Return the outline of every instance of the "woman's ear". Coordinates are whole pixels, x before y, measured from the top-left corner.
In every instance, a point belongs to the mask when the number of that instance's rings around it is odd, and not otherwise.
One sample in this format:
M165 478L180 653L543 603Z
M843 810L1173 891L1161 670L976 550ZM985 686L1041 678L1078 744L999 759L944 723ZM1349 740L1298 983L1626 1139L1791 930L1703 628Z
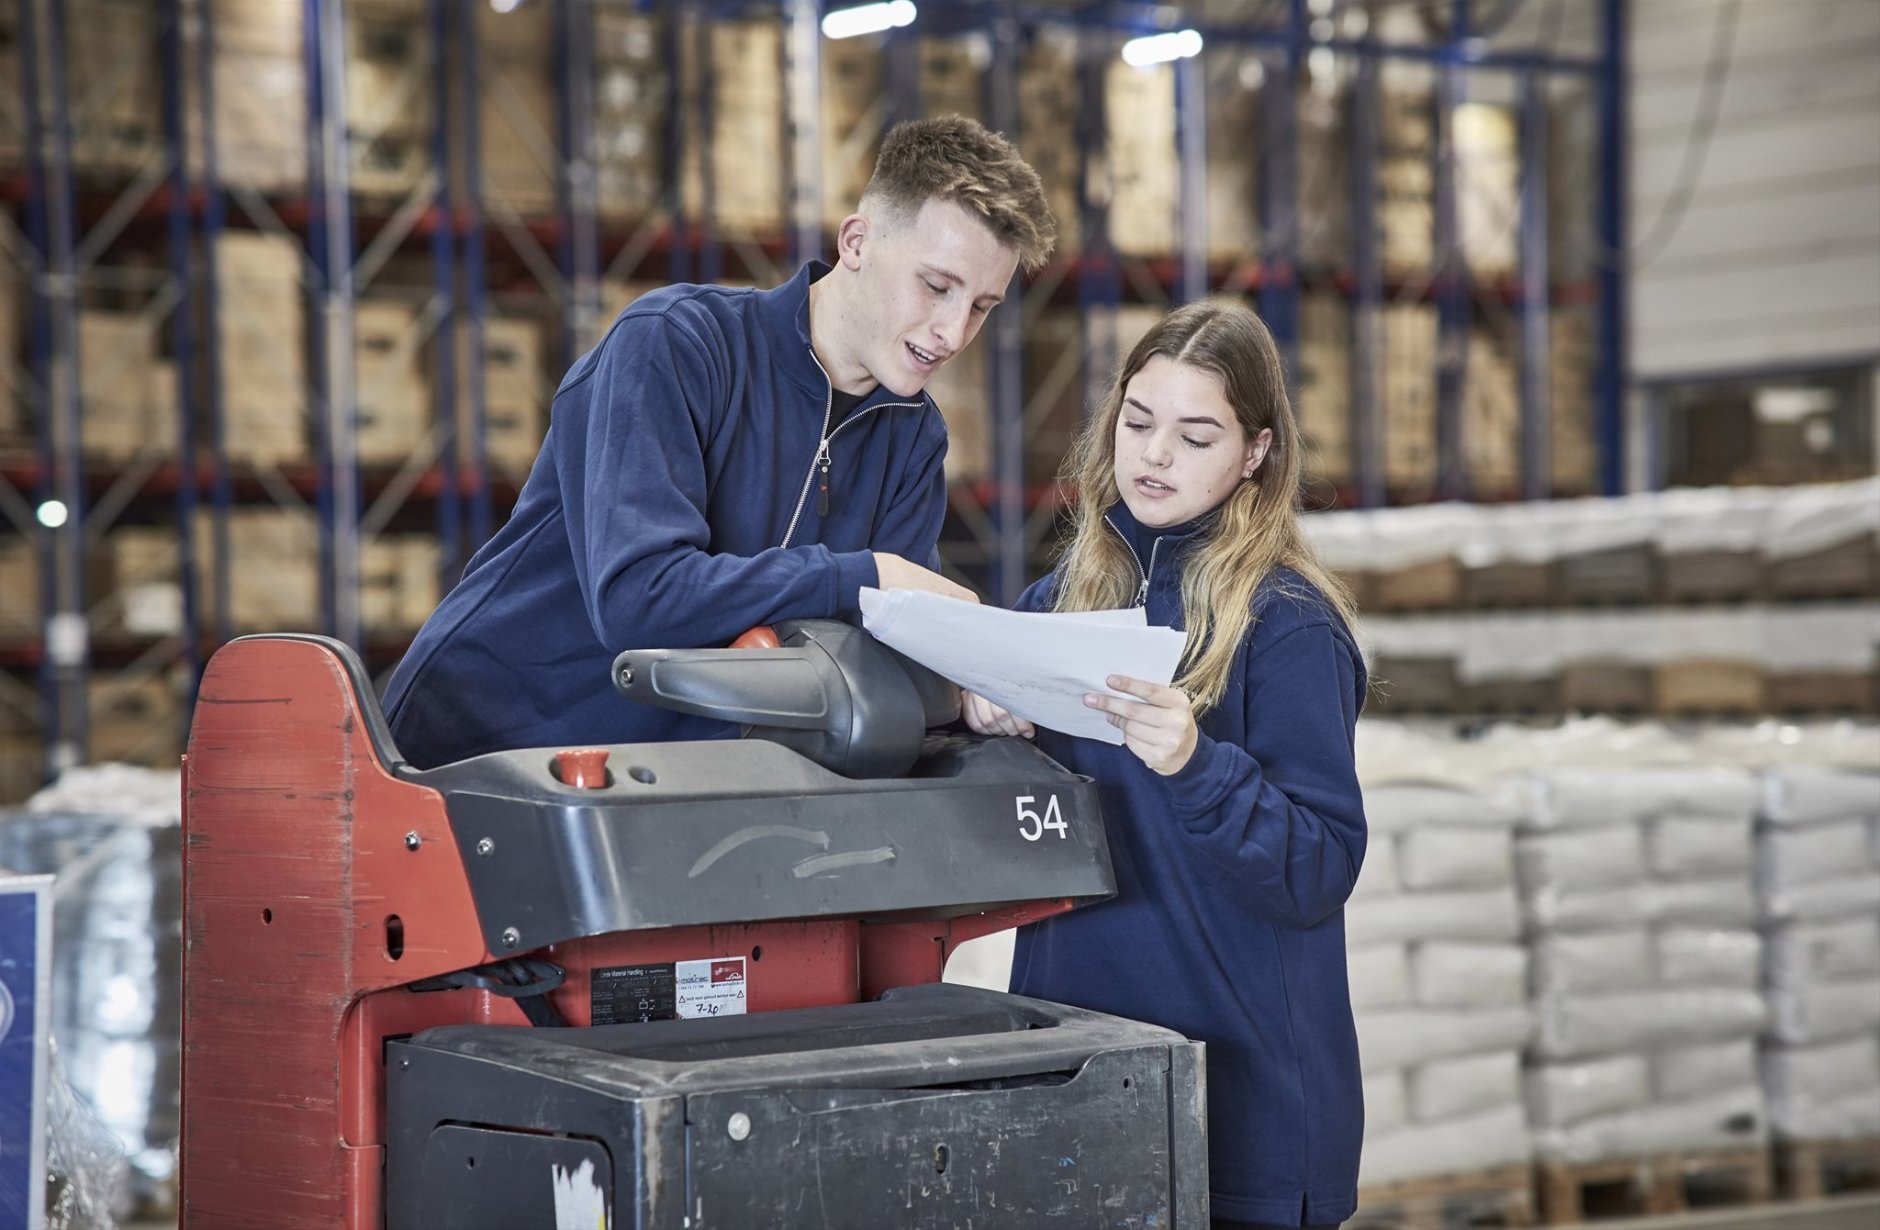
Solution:
M1260 467L1272 445L1274 434L1272 428L1264 428L1247 444L1243 459L1243 479L1250 479Z

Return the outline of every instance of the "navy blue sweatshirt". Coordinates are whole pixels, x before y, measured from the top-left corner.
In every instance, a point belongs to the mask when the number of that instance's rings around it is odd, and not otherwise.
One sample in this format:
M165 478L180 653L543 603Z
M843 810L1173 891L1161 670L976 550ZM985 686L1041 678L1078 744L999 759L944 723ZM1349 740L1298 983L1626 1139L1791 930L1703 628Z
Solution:
M1367 842L1354 760L1353 733L1367 684L1363 658L1333 607L1298 573L1282 568L1262 583L1255 600L1257 621L1237 652L1225 698L1202 719L1192 760L1172 776L1157 775L1126 748L1038 729L1041 750L1098 784L1118 886L1116 898L1020 929L1012 973L1013 992L1157 1023L1207 1044L1212 1212L1215 1217L1287 1225L1335 1223L1354 1213L1363 1118L1359 1061L1348 991L1342 908L1356 880ZM1143 533L1120 502L1108 517L1135 549L1147 578L1148 622L1182 629L1180 566L1198 536L1193 527ZM1026 590L1018 609L1050 610L1055 573Z
M571 367L556 394L546 438L508 523L479 552L420 633L390 681L384 705L399 751L421 768L504 748L709 738L732 733L726 724L629 703L609 686L610 660L622 649L725 645L751 627L783 619L833 616L858 605L858 589L878 581L872 551L887 551L934 568L945 501L943 420L925 393L907 401L880 387L839 423L829 424L832 386L809 346L808 288L829 266L813 263L771 292L682 284L645 295L623 312L600 344Z

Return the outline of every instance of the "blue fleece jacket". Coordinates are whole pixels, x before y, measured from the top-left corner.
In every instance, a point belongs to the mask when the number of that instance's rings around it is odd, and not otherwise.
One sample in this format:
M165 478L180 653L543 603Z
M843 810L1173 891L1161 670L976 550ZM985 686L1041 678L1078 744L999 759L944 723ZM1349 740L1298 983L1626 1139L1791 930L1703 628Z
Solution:
M858 589L878 581L872 551L888 551L933 568L945 506L945 424L929 396L903 399L880 387L839 423L830 424L831 383L810 348L808 287L830 267L813 263L770 292L679 284L644 296L622 313L600 344L570 368L555 397L546 438L508 523L478 552L395 671L383 704L401 754L422 768L504 748L709 738L732 732L726 724L629 703L609 686L610 660L622 649L725 645L755 624L836 615L858 605Z
M1363 1118L1358 1054L1347 983L1343 912L1363 859L1367 831L1353 757L1353 730L1367 687L1362 657L1339 617L1315 587L1288 568L1264 581L1255 598L1257 621L1238 650L1224 701L1200 720L1197 748L1188 764L1171 776L1158 776L1125 748L1039 729L1042 750L1098 784L1118 886L1115 899L1025 927L1017 936L1012 991L1160 1024L1207 1043L1212 1214L1220 1218L1285 1225L1339 1222L1354 1213ZM1149 623L1181 628L1180 561L1199 535L1150 533L1139 550ZM1050 609L1055 573L1026 590L1019 609ZM1138 527L1121 503L1108 516L1133 547Z

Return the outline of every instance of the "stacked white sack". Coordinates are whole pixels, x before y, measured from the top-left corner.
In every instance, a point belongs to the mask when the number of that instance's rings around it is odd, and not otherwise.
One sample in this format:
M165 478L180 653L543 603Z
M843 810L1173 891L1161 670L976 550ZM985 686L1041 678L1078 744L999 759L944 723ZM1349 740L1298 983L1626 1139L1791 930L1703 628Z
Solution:
M1765 982L1772 1017L1762 1053L1762 1072L1773 1128L1783 1140L1814 1141L1880 1136L1880 774L1823 767L1793 766L1767 771L1758 834L1757 882L1766 931Z
M1537 1029L1526 1072L1528 1107L1538 1157L1569 1164L1760 1145L1768 1138L1754 1045L1766 1019L1752 870L1758 785L1755 775L1736 767L1608 765L1547 770L1533 777L1532 808L1516 841L1516 858L1534 965L1531 982Z
M1351 989L1365 1079L1366 1129L1359 1179L1368 1186L1436 1175L1474 1173L1532 1161L1520 1085L1520 1053L1532 1030L1526 1001L1527 953L1519 942L1520 924L1512 867L1512 831L1522 806L1516 792L1474 790L1455 784L1367 780L1364 787L1369 834L1366 862L1346 914Z

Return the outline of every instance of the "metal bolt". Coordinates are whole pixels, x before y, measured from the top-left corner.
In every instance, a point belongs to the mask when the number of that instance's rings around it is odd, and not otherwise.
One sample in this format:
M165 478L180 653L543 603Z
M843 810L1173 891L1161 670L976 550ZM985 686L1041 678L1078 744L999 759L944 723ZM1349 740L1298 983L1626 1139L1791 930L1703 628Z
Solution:
M495 848L495 844L491 838L484 837L479 839L476 845L476 852L481 857L487 858L492 854Z
M619 684L623 687L630 687L634 681L634 673L631 666L623 666L619 672Z
M406 848L411 851L415 851L419 849L421 844L421 839L419 835L416 831L410 831L405 835L404 842Z
M505 947L513 948L518 945L520 938L519 930L513 926L504 929L500 936Z
M727 1125L727 1131L730 1138L734 1141L743 1141L750 1135L751 1127L751 1121L747 1114L738 1111L730 1116Z

